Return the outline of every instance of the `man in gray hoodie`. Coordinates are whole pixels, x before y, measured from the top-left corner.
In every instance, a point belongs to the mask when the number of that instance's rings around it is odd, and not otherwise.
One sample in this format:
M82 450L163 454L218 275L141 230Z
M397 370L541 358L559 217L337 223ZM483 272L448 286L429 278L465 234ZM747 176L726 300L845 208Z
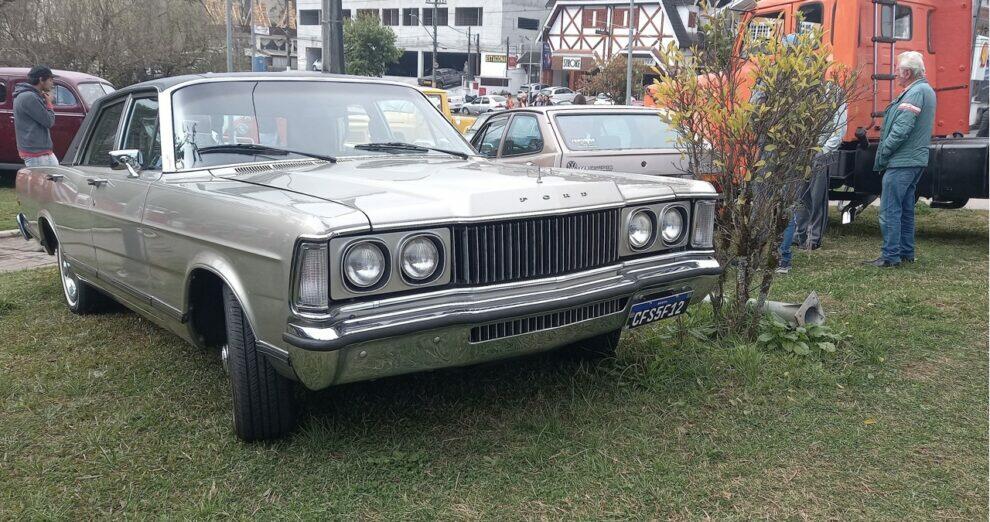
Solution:
M14 91L14 119L16 142L19 155L27 167L42 166L54 166L60 164L54 153L50 130L54 124L55 118L52 103L53 74L50 68L43 66L35 66L28 73L29 83L22 82L17 84Z

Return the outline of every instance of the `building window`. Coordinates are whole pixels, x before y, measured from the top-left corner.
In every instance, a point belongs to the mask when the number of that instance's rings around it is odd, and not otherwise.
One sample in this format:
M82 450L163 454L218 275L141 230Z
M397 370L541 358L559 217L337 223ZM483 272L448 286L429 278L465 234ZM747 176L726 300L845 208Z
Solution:
M448 8L436 8L437 16L436 26L448 26ZM433 26L433 7L427 7L422 10L422 26Z
M784 16L782 11L775 11L754 16L750 24L749 28L751 35L754 40L759 40L774 37L780 33L783 25Z
M483 9L479 7L475 8L455 8L455 26L482 26L482 14Z
M390 9L382 9L382 25L387 26L400 26L399 9L395 8Z
M349 9L342 9L341 12L341 16L342 20L347 20L351 19L351 10Z
M908 40L912 39L912 11L910 7L899 5L894 6L884 5L882 8L881 31L881 36L888 38L892 36L898 40ZM896 11L893 10L896 6ZM892 18L892 11L894 14Z
M539 30L539 19L523 18L521 17L517 19L517 28L521 29L530 30Z
M379 13L379 9L357 9L356 13L358 18L367 17L371 17L376 20L380 20Z
M690 11L689 14L687 27L691 29L697 29L698 13L694 11Z
M613 20L612 24L613 28L628 28L628 15L629 9L628 7L622 8L614 8L613 16ZM638 28L640 10L637 8L634 12L633 19L634 27ZM603 27L603 25L599 26L592 25L584 27Z
M402 26L409 26L418 25L419 21L419 8L404 8L402 12Z
M584 8L582 11L582 27L585 28L606 29L607 8Z
M309 10L299 10L299 25L304 26L311 26L320 24L320 16L321 10L317 9L313 9Z

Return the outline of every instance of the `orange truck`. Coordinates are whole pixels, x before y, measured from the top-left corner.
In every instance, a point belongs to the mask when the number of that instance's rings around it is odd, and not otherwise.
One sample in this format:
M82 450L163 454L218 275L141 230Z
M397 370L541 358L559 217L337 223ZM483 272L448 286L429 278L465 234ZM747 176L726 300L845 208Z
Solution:
M895 82L897 54L906 51L918 51L924 56L928 80L938 96L929 167L918 187L918 196L932 198L932 207L960 208L971 198L988 198L987 138L968 137L970 116L972 63L976 12L972 0L761 0L745 16L758 26L770 26L776 35L798 32L809 24L821 25L824 41L831 47L834 60L857 72L861 89L867 95L849 104L848 128L837 164L830 171L830 199L847 202L843 209L849 219L880 195L881 177L872 170L884 109L899 92Z

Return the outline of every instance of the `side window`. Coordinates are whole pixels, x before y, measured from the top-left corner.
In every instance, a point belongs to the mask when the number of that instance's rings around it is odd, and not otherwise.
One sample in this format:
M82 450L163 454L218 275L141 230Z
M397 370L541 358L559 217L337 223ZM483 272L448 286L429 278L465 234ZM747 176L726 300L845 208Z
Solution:
M821 29L824 21L824 5L820 2L812 2L800 6L798 11L804 16L798 28L798 32L803 32L816 29Z
M482 132L482 136L478 141L477 149L480 154L487 157L494 157L497 155L500 142L505 129L507 117L493 118L488 125Z
M0 80L0 103L4 103L6 100L6 95L7 91L6 82L2 80Z
M120 102L103 109L93 127L82 161L84 165L109 167L111 163L109 152L114 149L115 145L118 125L122 115L124 103Z
M913 17L911 8L906 6L900 5L893 6L883 5L881 13L881 36L888 38L892 37L898 40L910 40L912 37Z
M753 39L757 40L776 37L782 33L784 20L784 14L781 10L772 12L755 15L749 26L750 33Z
M536 117L529 115L516 115L512 120L506 135L502 157L536 153L543 149L543 141L538 121Z
M134 100L126 126L122 149L138 149L142 155L142 168L156 170L161 170L161 146L158 115L158 103L156 98L143 98Z
M928 11L927 16L927 25L926 30L927 42L927 46L928 52L934 54L935 52L933 33L934 28L933 24L934 20L933 19L934 11ZM2 97L0 97L0 102L2 102Z
M56 106L74 106L78 104L77 100L74 94L65 86L56 84L54 90L54 97L53 104Z

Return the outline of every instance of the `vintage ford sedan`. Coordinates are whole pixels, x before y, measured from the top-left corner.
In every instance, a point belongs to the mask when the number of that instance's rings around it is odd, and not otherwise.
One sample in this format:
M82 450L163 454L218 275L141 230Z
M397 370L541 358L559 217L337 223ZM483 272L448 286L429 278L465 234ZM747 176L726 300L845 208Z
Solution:
M216 348L232 382L235 433L246 441L279 437L296 426L296 383L313 391L337 384L505 358L572 345L591 354L607 355L615 349L621 330L677 315L706 295L720 268L711 251L715 192L708 182L500 164L479 157L416 87L366 78L288 72L262 75L238 74L175 77L130 86L101 99L87 117L60 167L24 168L17 173L18 226L57 259L65 301L73 313L91 313L112 298L197 346Z

